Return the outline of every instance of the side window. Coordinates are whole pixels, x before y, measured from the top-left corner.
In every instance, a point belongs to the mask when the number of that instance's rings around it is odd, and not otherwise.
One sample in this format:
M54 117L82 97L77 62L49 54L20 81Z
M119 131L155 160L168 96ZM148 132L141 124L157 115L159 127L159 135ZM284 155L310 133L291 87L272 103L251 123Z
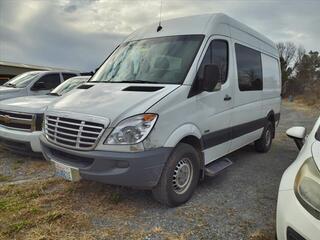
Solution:
M224 40L213 40L210 44L199 68L197 76L197 81L199 82L203 80L204 73L204 69L205 65L214 64L212 65L217 65L220 70L220 84L217 85L216 89L220 88L221 84L223 84L227 81L228 69L228 42Z
M261 57L261 53L257 51L239 44L235 44L236 56L238 76L239 86L240 91L255 91L262 90L263 88L262 66Z
M60 75L56 73L52 74L48 74L40 78L34 85L34 88L37 84L38 85L36 90L51 90L58 86L61 82L60 79Z
M78 76L76 74L70 73L62 73L62 74L64 81L72 77Z

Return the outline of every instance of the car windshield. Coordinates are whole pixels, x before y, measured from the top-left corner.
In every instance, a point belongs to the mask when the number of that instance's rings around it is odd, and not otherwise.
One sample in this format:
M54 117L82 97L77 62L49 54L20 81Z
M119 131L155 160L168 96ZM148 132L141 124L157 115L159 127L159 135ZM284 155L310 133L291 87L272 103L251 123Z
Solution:
M23 88L29 85L39 74L39 72L28 72L19 75L13 78L4 84L2 85L6 87L19 88Z
M203 35L185 35L181 36L175 36L146 39L128 42L120 46L109 58L102 66L90 81L95 82L113 82L144 83L167 84L182 84L196 55L204 37Z
M53 95L60 96L71 91L72 90L83 83L87 82L89 78L85 77L72 77L74 78L70 78L62 83L49 93L49 95Z

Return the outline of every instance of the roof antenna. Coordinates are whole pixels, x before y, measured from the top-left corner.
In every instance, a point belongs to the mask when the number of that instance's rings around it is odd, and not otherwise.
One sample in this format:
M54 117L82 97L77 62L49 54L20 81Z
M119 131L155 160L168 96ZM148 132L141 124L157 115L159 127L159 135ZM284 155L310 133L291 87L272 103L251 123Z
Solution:
M163 27L161 26L161 22L162 18L161 20L162 16L162 0L160 0L160 9L159 20L159 24L157 28L157 32L161 31Z

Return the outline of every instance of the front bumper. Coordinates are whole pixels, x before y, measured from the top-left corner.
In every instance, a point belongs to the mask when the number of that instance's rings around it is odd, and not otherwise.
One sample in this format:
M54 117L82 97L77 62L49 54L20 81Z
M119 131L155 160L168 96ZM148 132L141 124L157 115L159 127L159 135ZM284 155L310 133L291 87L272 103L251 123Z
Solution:
M31 153L29 152L41 153L40 137L42 133L41 131L28 132L24 131L14 130L2 127L0 127L0 140L5 147L11 150L16 151L22 153Z
M157 185L161 175L164 166L171 152L172 148L159 148L152 150L140 152L122 152L100 151L77 151L63 148L51 143L43 136L40 137L43 154L47 160L64 164L72 167L79 168L80 174L82 178L110 184L135 187L149 189Z
M279 192L278 198L277 213L277 234L278 240L289 240L302 239L315 240L319 239L320 235L320 220L316 219L310 214L304 208L299 202L295 195L293 190L284 190ZM294 234L295 238L287 237L289 231L289 236ZM294 233L291 233L293 229Z

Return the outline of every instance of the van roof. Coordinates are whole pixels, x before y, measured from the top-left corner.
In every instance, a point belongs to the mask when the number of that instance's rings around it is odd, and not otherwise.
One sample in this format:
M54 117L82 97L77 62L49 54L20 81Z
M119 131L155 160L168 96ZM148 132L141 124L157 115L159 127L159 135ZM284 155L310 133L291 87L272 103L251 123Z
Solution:
M268 38L242 23L222 13L217 13L213 14L209 14L189 16L162 21L161 26L163 27L161 31L157 32L158 23L152 24L138 30L129 35L125 42L134 40L158 37L181 35L203 34L207 37L215 34L227 36L252 46L275 56L278 56L278 52L275 44Z

